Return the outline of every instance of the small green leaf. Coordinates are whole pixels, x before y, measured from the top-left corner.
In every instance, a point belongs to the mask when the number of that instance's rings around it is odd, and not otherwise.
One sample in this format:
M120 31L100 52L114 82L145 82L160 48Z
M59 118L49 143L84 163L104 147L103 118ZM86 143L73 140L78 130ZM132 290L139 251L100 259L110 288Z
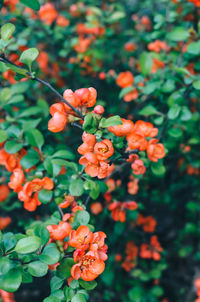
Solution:
M187 48L186 52L194 55L199 55L200 53L200 41L198 41L196 42L190 43L187 47Z
M83 130L91 134L95 133L97 129L97 121L93 113L89 113L85 116L83 126Z
M41 239L39 237L35 236L31 236L19 240L16 245L15 249L15 253L16 252L20 254L26 254L31 253L35 251L40 247L41 243Z
M78 293L72 298L71 302L86 302L87 301L85 295L80 293Z
M77 225L87 225L89 223L90 217L89 213L86 211L77 211L74 218L74 223Z
M151 71L153 64L153 60L151 54L147 52L143 52L141 56L140 57L139 61L140 63L140 67L142 72L145 76L149 74Z
M73 153L71 151L67 150L60 150L56 152L55 152L52 157L53 158L60 158L73 160L75 157Z
M172 120L177 118L180 112L181 108L178 104L174 104L170 109L167 114L169 119L170 119Z
M167 38L172 41L178 42L179 41L184 41L188 39L190 35L188 31L183 27L175 27L171 32L167 34Z
M159 112L156 108L151 105L148 105L146 106L138 112L140 113L138 114L146 116L155 115L159 114Z
M23 168L28 169L32 167L37 164L40 160L40 157L37 151L33 150L29 150L27 154L23 156L20 162L20 164L21 164Z
M81 196L83 194L84 190L83 183L82 179L77 179L73 180L70 182L69 191L72 196Z
M42 301L45 302L60 302L60 299L54 296L51 296L46 298Z
M17 291L20 285L22 280L22 276L20 270L16 269L12 269L5 275L4 276L0 276L0 289L4 290L8 292L13 292Z
M10 267L10 262L8 258L4 257L3 256L0 260L0 275L4 275L9 271Z
M104 118L101 119L99 126L102 128L106 128L112 126L121 125L122 123L120 116L116 115L117 116L113 116L106 119Z
M1 130L0 128L0 143L1 143L7 140L8 136L7 132L5 130Z
M37 277L41 277L47 274L48 270L48 265L40 261L35 261L33 262L32 262L27 265L28 271L32 276Z
M58 262L60 258L60 252L59 252L55 243L51 243L45 246L43 251L41 255L39 257L41 261L49 265L50 265L54 264Z
M31 70L31 66L33 62L34 61L36 60L39 54L39 51L35 48L32 48L25 50L21 55L19 60L21 60L19 61L25 64L29 67L29 70ZM30 4L30 1L29 2Z
M40 5L38 1L39 0L30 0L32 1L28 0L20 0L21 3L30 8L37 11L40 9Z
M193 82L193 87L198 90L200 90L200 80Z
M40 191L38 195L39 201L44 204L46 204L50 202L53 196L53 192L48 190L43 189L43 190Z
M90 281L90 282L82 280L81 278L79 281L79 282L82 287L87 290L92 290L97 286L97 282L95 281Z
M37 129L30 129L30 130L26 132L26 136L28 141L30 145L34 147L38 147L40 151L44 143L44 138L42 133Z
M5 144L5 151L11 154L13 154L17 152L23 148L23 144L18 143L14 141L7 141Z
M1 28L1 36L4 41L8 41L10 37L11 37L15 30L15 26L11 23L8 23L4 25Z

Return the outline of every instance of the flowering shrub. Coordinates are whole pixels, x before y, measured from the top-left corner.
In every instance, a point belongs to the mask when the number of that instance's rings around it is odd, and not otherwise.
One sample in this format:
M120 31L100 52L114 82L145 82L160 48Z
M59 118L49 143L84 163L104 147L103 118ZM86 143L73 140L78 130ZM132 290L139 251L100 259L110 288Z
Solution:
M182 301L191 302L200 300L199 266L200 262L199 187L200 162L199 157L200 140L199 136L200 122L199 108L200 84L200 44L199 40L200 24L200 0L122 1L86 1L0 0L0 170L0 299L4 302L32 301L57 302L115 301L152 302Z

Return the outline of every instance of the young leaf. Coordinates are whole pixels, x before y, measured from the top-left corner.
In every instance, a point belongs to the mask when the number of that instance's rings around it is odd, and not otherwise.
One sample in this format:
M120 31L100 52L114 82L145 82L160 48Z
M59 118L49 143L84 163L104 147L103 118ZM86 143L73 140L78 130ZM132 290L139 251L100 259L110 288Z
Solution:
M145 76L149 74L151 71L153 64L153 60L151 54L147 52L143 52L141 56L140 57L139 63L140 61L140 67L142 72Z
M23 63L29 67L29 70L31 70L31 66L33 62L34 61L36 60L39 54L39 51L35 48L30 48L26 50L21 54L19 61Z
M21 3L30 8L37 11L40 9L40 5L38 1L39 0L30 0L32 1L28 0L20 0Z
M31 253L35 251L40 247L41 243L41 239L39 237L35 236L31 236L19 240L16 245L15 249L15 253L16 252L20 254L26 254Z
M4 41L8 41L10 37L11 37L15 30L15 26L11 23L8 23L4 25L1 28L1 36Z

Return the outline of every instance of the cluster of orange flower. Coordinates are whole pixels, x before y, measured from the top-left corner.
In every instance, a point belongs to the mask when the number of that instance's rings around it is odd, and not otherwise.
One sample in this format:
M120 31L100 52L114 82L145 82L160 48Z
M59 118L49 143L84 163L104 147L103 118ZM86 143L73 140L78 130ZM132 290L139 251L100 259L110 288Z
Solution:
M62 209L71 206L72 213L66 213L63 217L63 221L60 222L59 225L52 225L46 226L50 234L50 242L55 242L59 241L59 246L66 250L69 246L75 248L73 255L74 260L75 264L71 267L71 278L67 281L71 282L73 279L77 280L81 278L86 281L91 281L98 277L104 270L105 266L104 260L105 262L107 259L107 245L105 245L104 241L106 237L105 233L100 231L94 233L90 231L89 227L83 225L79 226L77 230L72 229L71 223L73 222L75 213L78 211L82 211L84 209L78 205L72 196L68 195L63 203L59 205ZM60 263L58 263L51 268L54 269ZM66 239L69 235L69 239L67 242Z
M158 241L157 236L152 236L150 240L150 244L143 243L140 247L140 249L137 247L133 241L128 241L126 245L126 249L125 252L126 256L124 261L121 264L124 269L128 272L134 268L137 264L137 258L139 254L141 258L150 259L154 259L155 261L159 261L161 257L161 253L163 250L159 242ZM114 259L118 262L121 262L122 258L121 254L117 254Z
M88 107L92 107L95 105L96 101L97 94L96 90L92 87L88 88L83 88L79 89L74 92L70 89L65 90L63 94L63 98L75 108L79 110L82 113L86 113L86 111ZM52 116L48 124L48 129L53 132L59 132L63 130L68 121L73 121L74 116L74 112L66 103L62 102L61 103L57 103L52 105L50 108L50 113Z
M86 166L84 171L92 177L96 177L96 176L100 179L105 178L111 173L113 169L113 165L109 165L108 158L112 156L114 152L114 149L111 141L107 139L103 139L100 143L96 141L96 136L88 133L84 132L82 136L83 143L80 147L79 145L78 151L82 156L79 161L80 164Z
M194 284L197 289L197 292L196 293L198 297L195 301L196 302L200 302L200 278L199 278L195 280Z
M25 182L25 177L24 172L20 164L20 160L21 160L23 156L27 154L27 152L25 149L21 149L19 152L12 154L7 153L3 147L0 151L0 165L3 165L7 171L12 172L8 185L14 192L18 193L18 197L24 204L24 208L29 211L36 211L37 206L41 204L38 198L39 191L43 189L52 190L54 186L53 182L50 178L46 177L42 179L36 178L31 181ZM3 185L3 193L6 197L2 199L5 200L7 197L9 193L7 186ZM25 172L29 172L29 170L25 169Z
M110 203L108 206L108 208L111 212L111 216L114 221L118 221L122 222L122 223L126 221L126 209L129 210L136 210L137 208L138 207L136 202L134 201L122 202L118 202L117 201Z
M15 302L14 294L10 292L7 292L1 289L0 290L0 295L2 299L3 302Z
M190 2L194 4L195 6L200 7L200 0L187 0Z

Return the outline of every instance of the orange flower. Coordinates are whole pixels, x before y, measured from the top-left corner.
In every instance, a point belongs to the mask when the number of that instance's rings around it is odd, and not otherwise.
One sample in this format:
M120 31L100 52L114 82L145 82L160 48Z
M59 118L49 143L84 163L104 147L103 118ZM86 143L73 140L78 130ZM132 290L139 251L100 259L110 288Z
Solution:
M146 137L155 137L158 133L158 129L153 127L153 124L140 120L136 122L135 125L134 129L135 131L136 132Z
M149 216L145 217L140 214L139 213L137 221L137 225L142 225L144 231L147 232L154 232L157 224L156 220L151 216Z
M0 217L0 230L2 230L6 228L11 222L11 218L9 217Z
M46 5L41 6L39 11L38 13L40 18L45 24L50 25L51 25L53 21L57 18L57 13L53 5L54 4L48 3L44 4Z
M70 89L65 90L63 96L63 98L69 102L72 106L76 108L81 107L92 107L94 106L96 102L97 92L95 88L91 87L87 88L81 88L77 90L73 93L74 92ZM71 108L69 106L65 105L65 107L67 110L71 110Z
M133 169L133 173L136 175L144 174L146 171L146 167L144 165L143 161L139 159L137 159L132 163L131 168Z
M115 221L125 222L126 218L126 214L125 209L134 210L138 209L137 208L137 203L133 201L128 201L130 202L114 202L108 205L108 209L112 212L111 215L112 219Z
M92 152L94 150L94 146L96 142L96 136L88 133L84 132L82 136L83 144L79 146L78 150L76 150L80 153L79 154L83 155L88 152Z
M134 89L125 95L123 98L125 102L132 102L130 101L134 100L138 98L138 92L136 88Z
M159 143L157 145L158 140L156 139L151 139L148 143L147 150L147 154L150 160L154 162L155 162L159 161L157 160L163 158L165 156L165 152L163 144Z
M86 52L86 51L90 45L92 41L91 38L84 38L84 36L79 36L79 39L77 44L73 46L74 50L79 53L83 53Z
M151 71L151 73L156 73L158 69L163 69L164 67L164 62L161 61L156 58L153 58L153 65Z
M134 78L131 72L129 71L125 71L127 72L121 72L118 76L116 81L117 85L121 87L122 88L124 88L132 85L134 81Z
M146 150L147 146L147 141L146 141L144 136L140 134L133 132L131 133L127 136L127 138L128 144L131 149L137 149L141 151L142 151Z
M42 72L46 73L47 72L48 62L49 60L48 55L45 51L41 51L39 54L39 57L38 55L37 61L39 66L42 71Z
M64 103L55 103L57 104L53 104L50 108L50 113L52 116L48 123L48 130L50 130L52 132L59 132L63 130L68 120L65 108Z
M15 302L14 294L10 292L7 292L1 289L0 290L0 295L2 299L3 302Z
M200 7L200 0L187 0L190 2L194 4L195 6Z
M146 244L142 244L140 250L140 254L141 258L151 259L152 258L157 261L159 261L161 257L160 253L163 251L163 250L159 242L158 241L157 236L152 236L150 240L150 245Z
M114 151L114 149L111 141L107 139L102 140L101 142L97 142L94 147L94 151L98 160L102 161L107 159L113 155Z
M53 240L62 240L68 236L70 236L69 235L71 231L71 226L70 224L66 222L60 221L58 225L48 225L47 228L50 234L50 238Z
M128 120L121 118L122 123L123 124L119 125L108 127L108 130L113 133L117 136L126 136L132 132L134 128L134 125L132 121L130 120Z
M108 257L106 253L107 253L107 246L104 242L106 237L107 237L105 233L100 231L99 232L95 232L93 235L93 239L91 244L90 245L89 250L93 252L95 257L103 261L106 261Z
M58 26L65 27L67 27L68 26L70 22L69 23L69 19L65 18L63 15L59 15L57 18L56 22Z
M138 192L139 188L138 184L139 180L135 178L133 178L133 180L129 182L128 183L128 193L132 195L136 194Z
M127 42L124 46L124 47L127 52L131 52L135 50L136 49L136 45L132 42Z
M103 210L103 207L101 203L99 202L96 202L92 203L90 207L92 214L96 215L100 214Z
M94 252L89 252L83 256L80 260L80 262L72 266L71 270L71 274L74 279L77 280L80 278L81 278L86 281L91 281L98 277L104 270L105 268L105 263L101 260L95 257L93 253Z
M122 263L122 267L128 272L133 268L136 266L136 258L138 254L138 248L134 243L133 241L128 241L126 247L126 258L124 262Z
M11 172L16 168L21 168L20 162L21 158L28 152L24 149L22 149L18 152L14 154L10 154L8 153L3 149L1 149L0 152L0 165L6 166L4 167L10 172Z
M4 5L9 6L9 7L11 11L15 11L16 10L16 6L19 1L20 0L4 0Z
M41 204L38 198L38 192L43 189L50 190L52 190L54 185L52 180L50 178L46 177L42 178L44 179L39 179L37 178L31 181L32 182L27 182L23 187L18 193L18 197L23 203L24 201L24 208L28 210L29 211L35 211L37 207L37 206Z
M168 51L169 50L169 46L165 43L167 42L163 42L159 40L157 40L148 44L148 48L151 52L152 51L159 53L162 50Z
M66 208L73 204L74 203L76 203L74 197L69 194L70 195L65 196L65 200L61 203L59 205L60 208Z
M81 225L83 226L79 226L77 230L72 230L69 237L69 245L78 249L86 250L89 248L89 244L92 242L93 238L93 234L87 226Z
M0 202L2 202L7 199L8 196L10 192L8 186L6 184L2 184L1 186L0 184Z
M22 189L22 185L24 181L24 173L22 169L18 168L17 168L13 170L13 173L10 178L10 182L8 184L9 187L15 191L13 192L18 192Z

